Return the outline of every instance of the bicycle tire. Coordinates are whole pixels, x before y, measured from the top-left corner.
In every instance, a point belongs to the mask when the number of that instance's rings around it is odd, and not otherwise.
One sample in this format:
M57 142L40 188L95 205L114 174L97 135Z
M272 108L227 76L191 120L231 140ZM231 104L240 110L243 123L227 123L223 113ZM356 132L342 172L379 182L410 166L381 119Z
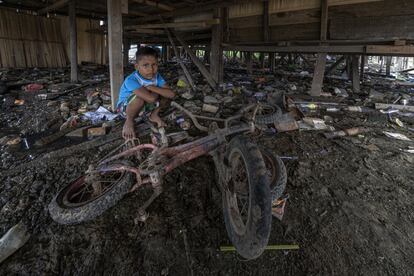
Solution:
M279 120L281 115L282 115L282 111L280 107L276 105L265 105L266 108L274 109L273 110L271 114L261 115L257 115L254 122L260 125L267 125L272 124L278 121Z
M271 222L272 218L271 211L271 200L269 178L262 155L258 147L244 136L236 136L229 143L225 156L225 165L227 162L227 169L230 174L236 173L237 168L233 167L236 162L232 161L235 157L240 156L247 174L248 190L249 191L248 202L247 219L245 224L241 225L238 217L239 211L234 208L234 194L229 187L233 186L233 190L240 189L235 187L236 177L229 176L224 187L227 187L223 193L223 207L224 219L227 232L230 239L239 254L246 259L254 259L260 256L263 252L268 242L271 230Z
M277 155L262 147L259 147L265 162L266 167L270 173L270 187L272 198L272 202L280 198L285 190L287 181L287 172L284 163L281 158Z
M83 205L76 207L69 206L64 202L64 198L74 185L81 185L78 181L84 181L84 175L78 178L61 189L51 201L48 207L52 219L60 224L76 224L93 219L100 215L108 209L112 207L128 193L132 186L133 182L133 174L129 172L123 172L121 177L113 186L104 193L95 199ZM124 165L131 165L131 163L126 161L117 161Z

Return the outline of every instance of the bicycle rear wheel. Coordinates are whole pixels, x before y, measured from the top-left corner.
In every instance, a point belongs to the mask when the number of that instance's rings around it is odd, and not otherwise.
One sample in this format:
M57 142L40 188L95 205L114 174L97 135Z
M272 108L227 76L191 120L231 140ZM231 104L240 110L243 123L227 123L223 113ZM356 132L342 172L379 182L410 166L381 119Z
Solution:
M83 175L60 190L50 203L48 207L52 219L61 224L75 224L94 219L108 209L114 206L131 189L133 182L133 174L125 171L116 171L105 172L98 169L96 172ZM126 161L117 161L117 164L126 165L131 165L131 163Z

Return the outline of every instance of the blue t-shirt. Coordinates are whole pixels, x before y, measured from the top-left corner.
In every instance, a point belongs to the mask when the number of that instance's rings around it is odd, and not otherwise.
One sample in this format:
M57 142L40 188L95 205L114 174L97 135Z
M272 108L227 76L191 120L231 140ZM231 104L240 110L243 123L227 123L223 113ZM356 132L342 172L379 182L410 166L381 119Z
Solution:
M127 100L134 90L138 89L143 86L145 87L151 85L159 87L163 87L166 82L158 72L156 75L153 79L146 79L142 76L140 75L138 71L135 71L135 72L129 75L124 81L120 89L119 99L117 105L118 106L122 103Z

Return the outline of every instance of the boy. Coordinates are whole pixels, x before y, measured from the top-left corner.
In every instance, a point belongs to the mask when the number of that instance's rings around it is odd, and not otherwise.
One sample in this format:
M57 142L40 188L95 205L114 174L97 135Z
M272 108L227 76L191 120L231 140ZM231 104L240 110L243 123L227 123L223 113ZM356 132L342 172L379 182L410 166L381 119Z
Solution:
M167 106L168 100L173 98L175 94L168 86L163 78L158 72L158 53L153 48L147 47L140 47L136 54L136 62L135 67L136 71L127 77L121 86L119 98L117 105L117 111L122 113L127 117L123 127L122 135L124 139L135 139L134 120L142 112L147 112L152 111L149 120L155 123L160 127L165 126L159 115L160 108Z

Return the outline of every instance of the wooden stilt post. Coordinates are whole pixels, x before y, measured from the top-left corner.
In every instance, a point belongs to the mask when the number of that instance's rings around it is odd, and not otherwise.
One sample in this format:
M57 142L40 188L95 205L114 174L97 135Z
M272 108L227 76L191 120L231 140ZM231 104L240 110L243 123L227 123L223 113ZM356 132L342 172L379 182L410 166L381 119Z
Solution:
M162 46L162 62L165 63L167 62L167 46L168 45L164 44Z
M204 57L203 59L204 63L210 63L210 50L208 49L206 49L204 53Z
M275 72L275 53L269 53L269 62L270 72L273 72L271 73Z
M222 47L223 35L223 24L217 24L212 26L212 30L211 53L210 67L210 71L214 80L218 84L223 81L223 51ZM217 8L214 12L214 17L220 19L222 23L225 21L224 14L225 12L223 8Z
M130 40L126 38L124 38L123 41L123 66L126 67L128 65L129 61L129 51L131 46L130 45Z
M253 70L252 69L252 54L251 52L247 52L245 53L246 61L246 66L248 74L252 74Z
M391 56L387 56L386 59L386 76L390 76L391 70L392 58Z
M350 56L347 56L346 59L346 70L347 78L350 79L352 78L352 60Z
M353 55L352 58L352 80L353 92L355 93L359 93L360 91L360 77L358 69L359 65L359 56L355 55Z
M313 77L312 85L310 93L311 96L320 96L322 90L326 60L327 54L325 53L318 53L318 56L314 72Z
M78 80L78 72L77 67L78 63L77 52L77 34L76 13L76 5L75 1L71 0L69 4L69 29L70 35L70 54L71 76L71 81L73 82L77 82Z
M364 73L366 61L366 57L365 55L361 55L360 71L360 79L362 83L364 79Z
M323 84L324 74L325 70L327 53L318 53L317 61L315 67L310 95L315 96L320 96L322 90ZM320 34L320 38L322 42L326 41L327 37L327 32L328 10L328 5L327 0L321 0L321 17Z
M345 60L345 56L342 56L333 63L335 64L333 64L326 70L325 75L328 75L329 74L335 69Z
M115 110L119 95L119 90L123 81L123 71L122 42L122 1L112 0L107 0L108 20L108 34L109 56L109 61L110 81L111 91L112 109Z

